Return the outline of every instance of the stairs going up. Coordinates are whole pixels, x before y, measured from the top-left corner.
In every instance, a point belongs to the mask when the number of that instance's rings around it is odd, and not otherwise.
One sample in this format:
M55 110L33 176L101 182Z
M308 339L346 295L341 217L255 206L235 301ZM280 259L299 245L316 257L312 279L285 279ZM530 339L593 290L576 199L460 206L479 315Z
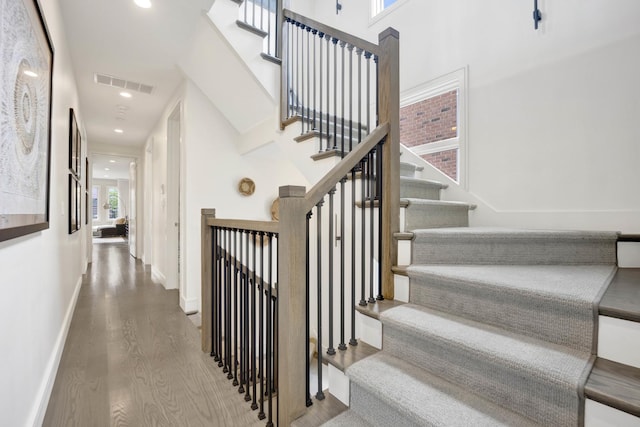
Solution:
M409 303L388 309L379 315L382 326L382 351L358 362L346 369L351 385L350 409L326 424L330 426L355 425L441 426L464 425L485 426L508 425L516 426L537 425L574 426L584 423L584 386L595 359L597 314L594 309L616 272L616 233L501 229L469 227L469 212L475 207L464 203L440 200L440 192L447 186L415 177L415 168L403 163L401 183L404 229L398 239L411 235L411 264L400 270L409 277Z

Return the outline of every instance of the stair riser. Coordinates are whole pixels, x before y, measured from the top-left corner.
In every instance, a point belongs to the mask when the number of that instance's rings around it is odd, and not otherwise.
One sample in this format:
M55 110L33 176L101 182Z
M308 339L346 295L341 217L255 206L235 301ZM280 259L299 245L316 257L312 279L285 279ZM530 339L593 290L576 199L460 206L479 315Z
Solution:
M488 287L466 282L451 281L438 277L427 278L423 277L418 278L412 277L410 281L410 302L495 326L524 335L587 352L591 352L593 312L592 306L569 305L562 301L551 301L543 296L531 295L524 300L520 294L498 287ZM580 326L568 327L567 319L571 319L572 325L580 319Z
M384 323L384 351L405 360L433 374L479 395L492 402L529 418L544 425L560 425L564 422L567 413L579 414L579 400L573 390L575 385L563 385L550 382L541 377L539 372L528 372L525 366L511 366L481 354L475 354L471 351L441 340L409 334L389 323Z
M468 227L469 223L468 216L469 207L463 205L459 206L449 205L409 205L405 211L404 220L404 231L410 231L419 229L434 228L457 227Z
M443 239L428 237L417 236L413 243L412 254L414 264L464 264L479 265L483 264L506 265L510 264L529 265L555 265L604 264L616 264L616 251L615 242L585 241L561 241L557 242L510 239L502 240L467 241L453 237Z
M432 200L440 200L440 187L431 185L412 182L401 181L400 190L400 198L416 198Z
M429 424L424 424L424 420L414 419L410 418L408 413L399 411L393 406L388 404L386 400L380 399L377 395L373 394L355 382L351 381L351 393L350 397L351 401L350 408L372 425L402 427L414 427L418 425L426 426Z
M400 166L400 175L401 177L405 177L414 178L416 174L416 167L414 164L406 163L402 163L401 161Z

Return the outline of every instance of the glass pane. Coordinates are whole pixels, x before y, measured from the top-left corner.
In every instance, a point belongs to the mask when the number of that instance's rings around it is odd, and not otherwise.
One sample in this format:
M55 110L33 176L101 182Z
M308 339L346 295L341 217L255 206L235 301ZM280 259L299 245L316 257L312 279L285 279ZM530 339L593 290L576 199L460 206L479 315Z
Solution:
M118 215L118 201L119 203L118 189L111 186L108 190L108 196L109 212L108 219L116 219Z
M98 201L99 187L95 186L92 189L92 218L94 219L98 219Z
M400 128L401 142L408 147L417 146L453 138L458 137L457 128L457 89L446 93L400 108Z
M437 168L448 176L454 180L457 180L457 169L458 149L449 150L440 152L422 155L421 157L428 162Z

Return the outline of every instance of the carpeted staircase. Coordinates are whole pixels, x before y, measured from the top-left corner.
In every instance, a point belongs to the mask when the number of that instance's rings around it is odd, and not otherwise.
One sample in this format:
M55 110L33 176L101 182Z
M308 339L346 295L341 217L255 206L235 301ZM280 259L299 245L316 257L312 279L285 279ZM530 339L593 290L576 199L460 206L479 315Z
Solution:
M324 425L331 426L483 426L512 425L578 426L583 424L584 410L583 388L594 359L597 331L597 304L616 270L616 233L468 228L468 211L474 207L463 203L439 201L442 184L412 177L411 167L403 165L401 198L404 209L405 230L413 232L412 263L406 270L410 280L409 303L385 311L380 316L383 326L383 350L352 365L346 372L350 380L350 409Z

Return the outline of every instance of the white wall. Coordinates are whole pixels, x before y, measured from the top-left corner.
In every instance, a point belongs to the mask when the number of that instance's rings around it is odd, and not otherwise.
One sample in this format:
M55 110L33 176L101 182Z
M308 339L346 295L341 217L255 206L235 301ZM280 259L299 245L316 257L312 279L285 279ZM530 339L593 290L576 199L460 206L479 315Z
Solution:
M632 0L582 2L575 0L559 2L539 1L543 16L540 31L533 30L532 3L492 0L488 2L432 0L428 1L402 0L382 18L374 22L369 19L369 0L354 0L343 5L343 11L336 16L334 3L315 1L313 9L317 20L374 41L384 28L391 26L400 31L401 90L405 91L460 68L468 67L468 147L469 151L468 176L471 196L483 201L474 224L505 223L532 227L615 229L627 232L640 232L640 194L637 190L640 170L632 163L640 157L640 130L633 121L640 115L640 54L639 2ZM312 9L304 2L295 1L293 9Z
M86 235L88 228L84 224L84 211L81 231L72 235L68 235L68 156L69 108L73 107L82 128L82 112L80 108L58 1L52 0L41 3L55 50L54 68L51 149L50 229L0 243L0 283L2 290L0 301L0 340L2 347L0 360L0 426L28 426L41 424L54 380L83 272L86 266Z

